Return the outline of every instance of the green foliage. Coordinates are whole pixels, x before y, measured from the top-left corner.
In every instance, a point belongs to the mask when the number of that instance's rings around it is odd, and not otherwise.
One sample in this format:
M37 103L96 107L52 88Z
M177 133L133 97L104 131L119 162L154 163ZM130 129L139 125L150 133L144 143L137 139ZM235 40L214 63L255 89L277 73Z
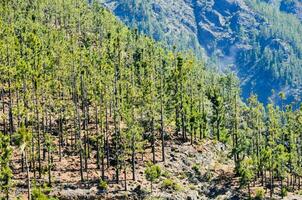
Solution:
M49 189L47 188L38 187L34 187L32 191L31 197L32 195L32 200L57 200L56 198L50 197L45 193L49 192Z
M17 131L14 136L14 140L16 144L16 145L20 147L21 151L25 151L26 147L27 149L30 144L31 146L32 133L27 129L23 126L21 126Z
M149 162L146 167L145 171L144 171L146 179L151 182L151 193L153 190L153 182L157 180L161 175L161 170L160 166L152 164L153 163Z
M151 182L153 182L158 179L161 175L161 170L160 166L152 164L153 163L148 163L146 168L145 171L145 175L147 180Z
M258 200L263 200L265 197L265 190L262 188L257 188L255 192L255 198L253 199Z
M161 175L166 178L170 178L172 176L171 173L167 170L162 170Z
M4 199L4 194L8 197L12 184L12 180L11 180L13 175L10 166L10 162L12 154L12 148L10 145L10 141L9 136L7 136L3 134L0 132L0 188L3 193L1 191L0 197L3 197Z
M106 191L108 189L108 185L107 181L105 181L101 179L100 178L98 185L98 189L102 191Z
M166 189L175 191L179 191L181 189L180 185L171 179L167 179L169 178L165 179L164 179L161 186L162 186L163 189Z
M192 167L192 168L196 174L197 173L200 174L200 166L198 164L194 164Z
M44 194L41 188L35 188L37 187L33 188L32 193L32 199L35 200L48 200L48 198L46 194Z
M288 191L286 187L283 187L281 190L281 197L283 198L287 196Z
M253 164L253 160L250 158L245 158L240 164L239 175L240 173L240 184L244 186L249 184L253 178L254 176Z

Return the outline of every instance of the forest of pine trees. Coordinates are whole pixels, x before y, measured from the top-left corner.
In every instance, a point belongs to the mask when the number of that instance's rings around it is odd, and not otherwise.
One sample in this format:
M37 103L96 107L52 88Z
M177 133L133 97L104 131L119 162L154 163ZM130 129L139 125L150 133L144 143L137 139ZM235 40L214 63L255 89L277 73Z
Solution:
M107 184L123 184L127 191L126 175L130 173L133 180L137 179L136 165L147 150L151 152L150 162L146 171L149 181L156 179L159 170L151 163L166 162L165 148L168 140L177 140L184 143L189 142L193 145L202 140L215 140L231 147L230 157L234 160L236 174L240 179L242 186L248 189L257 182L268 189L271 196L278 191L291 191L300 190L302 171L302 109L292 109L298 105L285 105L277 106L272 102L266 106L258 102L256 95L252 95L245 103L240 99L239 82L234 74L221 75L207 68L204 63L196 59L190 54L180 53L174 48L171 52L147 37L138 34L137 30L130 30L120 23L106 10L96 3L88 4L83 0L1 0L0 5L0 167L0 197L6 199L12 198L13 177L19 173L25 173L24 181L27 188L28 199L37 199L38 187L46 184L50 187L54 186L52 167L55 162L61 162L63 157L75 156L78 166L77 173L82 183L89 182L89 163L93 161L96 169L101 173L99 179L104 190ZM11 161L18 157L19 169ZM281 93L280 98L282 102L286 97ZM58 160L53 159L54 155L58 156Z

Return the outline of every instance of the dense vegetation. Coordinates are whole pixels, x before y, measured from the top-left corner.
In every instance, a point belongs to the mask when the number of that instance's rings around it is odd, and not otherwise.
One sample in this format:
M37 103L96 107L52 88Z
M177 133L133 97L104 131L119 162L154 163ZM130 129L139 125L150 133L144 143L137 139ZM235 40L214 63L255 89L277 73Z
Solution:
M75 156L79 167L76 172L80 177L82 183L89 182L89 173L88 162L95 159L94 166L100 171L99 190L106 190L110 180L119 185L122 180L127 191L126 175L131 172L132 180L136 179L136 166L138 155L150 151L152 155L145 171L146 177L151 183L160 176L160 170L155 163L166 160L165 145L168 140L176 140L183 143L189 141L193 145L202 140L211 139L224 143L233 149L230 153L236 165L235 170L241 181L242 186L250 187L251 183L259 181L263 187L269 187L272 195L275 187L280 187L282 191L300 189L302 145L302 109L293 111L292 105L278 107L271 103L265 108L253 94L246 105L241 102L237 79L233 74L221 75L205 69L203 62L196 60L193 55L166 50L149 38L128 29L115 19L111 14L96 3L88 4L84 1L60 0L34 0L16 1L5 0L0 2L0 103L1 107L0 162L0 180L1 196L8 199L13 184L12 179L18 173L25 172L28 199L46 199L40 188L45 182L50 187L55 186L52 177L53 156L57 155L60 163L62 157ZM13 156L19 159L20 169L11 168ZM174 183L166 181L165 187L174 187ZM285 97L281 92L280 97L282 102ZM160 154L155 153L160 148Z

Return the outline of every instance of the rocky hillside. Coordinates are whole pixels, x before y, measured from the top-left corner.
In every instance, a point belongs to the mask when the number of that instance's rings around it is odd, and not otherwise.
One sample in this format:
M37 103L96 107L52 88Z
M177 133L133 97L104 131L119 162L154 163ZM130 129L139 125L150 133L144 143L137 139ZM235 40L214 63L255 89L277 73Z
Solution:
M229 159L224 145L220 143L214 143L210 141L203 141L205 142L193 146L188 143L184 144L170 143L167 148L167 159L165 163L158 163L162 172L162 176L153 183L153 192L150 191L150 183L145 178L144 169L147 161L138 161L138 174L137 181L132 181L129 176L128 191L124 191L123 185L112 184L110 187L107 194L100 192L94 184L72 187L70 183L63 184L53 190L50 195L65 199L100 199L104 198L109 199L171 199L179 200L188 199L223 199L244 197L246 191L242 190L238 190L239 186L237 178L234 178L233 169L233 162ZM150 154L145 154L147 160Z
M284 12L296 15L302 22L302 1L300 0L282 0L280 4L280 10Z
M234 175L234 163L230 158L229 149L223 144L218 142L207 140L203 141L192 146L189 142L184 144L180 142L175 142L170 141L167 146L167 161L158 163L162 173L161 177L153 183L153 191L150 190L150 182L146 180L144 171L147 164L147 159L151 158L151 152L145 153L145 160L138 160L138 172L137 181L133 181L130 176L127 177L128 191L124 191L124 183L118 185L113 182L106 193L101 191L97 188L96 180L87 184L79 184L77 181L78 177L72 171L76 166L65 156L59 166L55 164L56 173L55 179L59 184L48 194L63 200L75 200L84 199L88 200L101 199L113 200L120 199L139 200L143 199L150 200L166 200L170 199L177 200L205 200L248 199L248 193L246 189L240 187L239 178ZM262 188L260 183L258 181L250 187L254 198L258 190ZM289 193L285 199L300 199L301 195L293 193ZM92 169L90 173L91 178L97 180L100 173ZM279 195L274 195L274 199L281 199ZM63 169L69 169L70 173L63 172ZM268 192L264 199L269 199Z
M300 93L302 80L302 53L301 42L302 38L300 35L302 26L297 17L301 17L301 0L266 1L252 0L253 1L235 0L162 0L144 1L144 3L140 0L129 1L125 0L104 0L104 4L124 22L129 26L136 27L141 31L152 36L156 39L165 41L170 45L176 45L182 49L192 49L201 56L204 51L209 58L219 64L221 71L227 71L231 70L237 73L240 78L243 91L243 97L247 97L252 93L257 93L262 102L267 103L270 98L275 101L279 101L277 94L282 91L286 93L287 98L287 102L300 101L301 97Z

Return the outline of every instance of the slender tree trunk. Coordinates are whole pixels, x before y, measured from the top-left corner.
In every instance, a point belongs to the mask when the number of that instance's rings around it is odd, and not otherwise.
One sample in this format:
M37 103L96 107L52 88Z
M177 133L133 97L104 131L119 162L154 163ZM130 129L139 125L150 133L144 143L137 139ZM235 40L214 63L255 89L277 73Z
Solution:
M271 168L270 173L270 183L271 181L270 186L270 190L271 188L270 194L270 198L273 198L274 190L274 178L273 171Z
M262 166L261 171L261 185L264 186L264 171Z
M76 148L79 148L80 164L80 172L81 182L84 182L83 171L83 152L81 136L81 122L79 114L78 105L76 99L74 103L75 104L75 108L77 125L76 129L77 135L77 140L79 140L79 144L77 144L78 147Z
M45 99L44 102L42 117L42 123L43 139L44 143L43 144L43 149L42 154L43 160L44 162L46 158L46 154L47 148L45 142L45 138L46 130L47 122L45 105Z
M156 163L155 150L155 138L154 123L154 119L152 115L151 123L151 127L152 141L152 145L151 143L152 147L152 159L153 163Z
M135 171L135 158L136 154L135 149L135 140L134 136L135 137L133 133L131 141L132 143L131 147L132 149L131 159L132 161L131 160L132 172L132 178L134 182L136 180Z
M40 179L42 175L41 168L42 167L41 160L41 139L40 130L39 113L39 105L37 91L37 83L36 81L34 82L35 88L35 102L36 108L35 106L36 112L36 121L37 125L36 128L38 140L37 150L38 152L38 167L39 179Z
M80 151L80 170L81 182L84 182L83 169L83 149L81 144Z
M99 132L98 117L98 108L99 107L95 106L95 125L97 137L96 146L97 149L96 158L97 169L100 169L100 151L99 142L100 144L99 137Z
M203 136L203 116L201 112L201 100L199 100L199 109L200 119L201 117L199 124L199 139L201 140Z
M32 142L31 140L32 146L32 152L31 156L32 162L32 168L34 175L34 180L36 180L36 161L35 148L34 141L34 137L32 137Z
M28 200L31 200L31 184L29 170L27 155L26 150L24 151L25 159L26 168L27 178L27 188L28 196Z
M21 169L23 173L24 171L24 152L22 152L21 155Z
M52 149L48 148L48 185L51 186L52 185L51 176L51 164L52 166L51 161L51 150Z
M106 155L107 168L111 167L110 166L109 157L109 136L108 138L109 134L109 129L108 114L108 109L107 107L108 105L106 101L106 106L105 111L106 109L105 113L106 117L106 124L105 131L106 129L104 141L105 146L105 150L104 148Z
M125 162L124 171L124 182L125 186L124 184L124 190L127 191L127 170L126 161L123 162Z
M163 104L163 97L162 84L162 80L161 83L161 90L160 103L161 101L160 108L161 112L160 117L161 129L161 133L162 149L162 161L165 162L165 143L164 128L164 119Z
M12 102L11 87L11 81L9 78L9 127L10 137L10 141L11 143L11 138L13 134L14 130L13 114L12 107Z

